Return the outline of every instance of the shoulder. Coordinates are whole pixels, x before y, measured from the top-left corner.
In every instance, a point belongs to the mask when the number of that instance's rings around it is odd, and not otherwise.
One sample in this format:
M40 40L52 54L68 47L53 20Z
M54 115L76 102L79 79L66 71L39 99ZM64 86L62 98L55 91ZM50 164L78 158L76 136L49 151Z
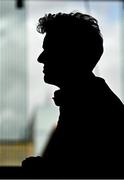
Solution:
M120 99L113 91L106 82L103 78L99 77L95 77L96 81L96 85L97 83L96 87L97 87L99 92L104 99L104 102L105 100L107 104L108 102L108 106L110 103L110 105L115 107L124 111L124 105Z

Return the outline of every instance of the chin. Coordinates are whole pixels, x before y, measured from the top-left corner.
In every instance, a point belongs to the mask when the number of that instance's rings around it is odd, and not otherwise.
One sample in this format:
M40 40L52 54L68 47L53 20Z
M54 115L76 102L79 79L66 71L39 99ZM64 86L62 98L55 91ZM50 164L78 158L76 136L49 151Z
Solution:
M44 75L44 79L45 83L52 84L54 83L52 79L50 78L52 77L46 77L48 76Z
M58 84L55 79L56 78L48 77L45 75L44 78L44 82L50 84L58 86Z

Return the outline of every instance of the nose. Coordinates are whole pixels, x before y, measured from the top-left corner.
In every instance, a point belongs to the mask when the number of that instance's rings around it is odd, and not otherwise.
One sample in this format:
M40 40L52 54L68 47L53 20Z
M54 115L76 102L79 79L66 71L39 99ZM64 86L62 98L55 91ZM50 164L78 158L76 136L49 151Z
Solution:
M39 56L37 60L39 63L43 63L43 65L46 61L45 58L46 60L45 55L45 53L43 51Z

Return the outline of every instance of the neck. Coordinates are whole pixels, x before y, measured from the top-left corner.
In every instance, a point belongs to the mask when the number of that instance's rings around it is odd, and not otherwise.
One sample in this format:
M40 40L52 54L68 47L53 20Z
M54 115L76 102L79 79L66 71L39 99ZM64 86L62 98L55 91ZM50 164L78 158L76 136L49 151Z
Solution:
M90 81L96 76L91 72L92 73L88 73L84 75L83 75L80 77L75 77L77 78L73 77L69 78L69 80L67 79L63 82L59 84L59 86L57 87L59 87L61 91L65 91L69 90L73 88L74 89L77 85L78 87L82 85L80 84L86 84Z

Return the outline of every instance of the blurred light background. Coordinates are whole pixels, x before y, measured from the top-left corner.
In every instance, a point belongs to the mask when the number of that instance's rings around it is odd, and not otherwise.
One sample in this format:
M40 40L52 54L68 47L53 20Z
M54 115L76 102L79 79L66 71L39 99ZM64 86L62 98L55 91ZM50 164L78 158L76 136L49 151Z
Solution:
M104 53L100 61L94 70L95 74L104 78L110 87L124 103L124 85L123 81L124 71L124 62L123 53L124 49L123 45L124 31L124 3L121 1L82 1L84 0L76 1L66 0L61 1L45 0L1 0L0 3L0 166L6 166L21 165L21 161L27 157L33 155L33 156L42 155L42 152L47 142L52 131L55 127L58 119L59 114L58 107L56 107L52 99L54 91L59 88L55 86L49 85L44 83L42 69L44 65L38 64L37 59L42 50L42 44L44 35L37 33L36 28L39 18L47 13L51 13L64 12L68 13L75 10L79 11L83 13L88 13L93 16L98 20L104 39Z

